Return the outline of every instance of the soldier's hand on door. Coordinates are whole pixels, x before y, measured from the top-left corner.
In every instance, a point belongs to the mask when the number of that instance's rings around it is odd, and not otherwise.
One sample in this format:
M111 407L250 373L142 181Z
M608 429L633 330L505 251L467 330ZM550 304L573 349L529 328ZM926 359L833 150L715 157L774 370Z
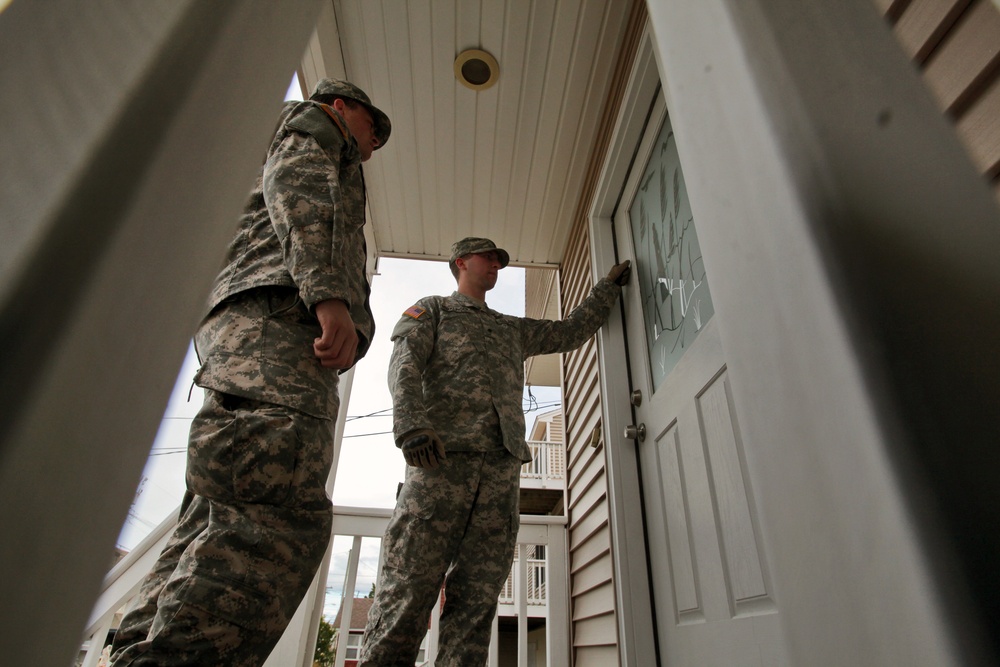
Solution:
M608 275L608 279L620 286L624 286L628 281L631 272L630 265L630 260L625 260L625 261L612 267Z
M400 446L407 464L413 466L421 468L437 468L446 457L443 443L432 429L419 429L407 434Z

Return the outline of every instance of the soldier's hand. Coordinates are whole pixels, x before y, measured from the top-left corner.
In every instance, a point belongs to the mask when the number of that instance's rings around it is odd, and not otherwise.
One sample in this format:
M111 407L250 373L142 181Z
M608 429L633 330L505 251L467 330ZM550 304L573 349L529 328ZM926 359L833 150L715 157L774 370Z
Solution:
M625 261L612 267L607 277L610 280L620 286L624 286L628 281L631 273L630 264L630 260L625 260Z
M358 335L346 304L338 299L328 299L315 304L314 311L321 327L322 335L314 340L314 353L324 368L339 369L350 368L354 363L358 346Z
M407 435L400 446L407 464L413 466L421 468L435 468L439 466L441 461L446 459L443 443L434 431L430 429L418 429Z

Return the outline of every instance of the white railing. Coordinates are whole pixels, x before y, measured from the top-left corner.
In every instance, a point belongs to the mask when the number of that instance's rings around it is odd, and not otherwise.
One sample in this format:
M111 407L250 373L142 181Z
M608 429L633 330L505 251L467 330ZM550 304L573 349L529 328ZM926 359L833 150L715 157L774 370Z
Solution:
M518 617L518 655L527 651L527 617L546 616L547 661L549 665L569 664L568 616L568 577L565 517L524 516L521 520L514 566L499 601L505 608L503 615ZM176 524L175 511L109 572L85 632L79 663L87 667L96 667L107 635L113 626L116 615L137 593L142 580L161 551ZM265 667L276 665L311 664L312 647L315 643L315 630L322 608L329 564L320 570L314 590L310 592ZM344 590L354 591L357 576L362 537L381 538L392 510L335 507L333 535L353 538ZM427 644L426 663L432 666L437 647L437 629L440 610L436 607ZM494 667L498 664L496 619L489 664ZM349 623L353 595L344 595L342 619ZM282 656L282 644L293 645L294 662ZM338 655L337 666L342 667L346 655ZM342 632L345 637L350 628L342 627ZM543 553L549 558L535 557Z
M500 605L513 604L515 600L515 576L522 552L526 552L527 557L526 570L526 604L530 606L545 606L547 602L547 567L545 558L539 556L543 548L538 545L526 545L524 550L520 544L516 547L514 563L500 594L499 601Z
M142 581L157 559L176 525L178 513L176 509L128 554L110 570L104 581L100 595L95 605L83 635L84 639L77 664L83 667L95 667L99 664L106 637L116 622L116 616L137 594Z
M522 465L521 476L522 480L540 480L543 487L562 488L565 484L565 450L562 443L538 441L528 441L527 444L531 453L532 460Z
M568 614L568 577L565 517L523 515L521 521L513 568L499 599L503 616L516 616L518 620L518 654L526 654L528 638L527 618L546 616L546 661L551 666L569 664ZM388 511L370 510L359 508L335 507L334 536L354 538L347 566L345 591L355 591L361 548L361 537L380 537L388 521ZM440 610L439 604L432 614L423 665L432 666L436 658ZM495 667L499 664L497 621L494 619L494 631L488 666ZM345 594L341 603L345 608L341 613L342 621L351 617L352 595ZM336 667L343 665L342 656L338 654ZM342 626L341 631L345 636L350 629ZM518 660L522 667L528 662ZM382 553L379 560L381 570Z

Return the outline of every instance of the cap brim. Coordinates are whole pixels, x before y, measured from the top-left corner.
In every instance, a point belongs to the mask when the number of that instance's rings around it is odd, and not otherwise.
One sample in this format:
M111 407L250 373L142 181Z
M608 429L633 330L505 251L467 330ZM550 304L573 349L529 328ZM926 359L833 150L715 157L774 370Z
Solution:
M387 115L377 108L371 105L365 105L371 114L375 124L375 134L378 141L378 145L375 150L379 149L386 144L391 133L391 123Z

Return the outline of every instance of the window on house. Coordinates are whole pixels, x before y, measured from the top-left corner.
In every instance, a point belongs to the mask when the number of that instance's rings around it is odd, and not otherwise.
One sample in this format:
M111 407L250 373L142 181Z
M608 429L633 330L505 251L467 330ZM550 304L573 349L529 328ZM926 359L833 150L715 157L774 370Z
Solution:
M347 642L347 647L345 655L345 659L350 660L358 660L363 635L352 633L348 635Z

